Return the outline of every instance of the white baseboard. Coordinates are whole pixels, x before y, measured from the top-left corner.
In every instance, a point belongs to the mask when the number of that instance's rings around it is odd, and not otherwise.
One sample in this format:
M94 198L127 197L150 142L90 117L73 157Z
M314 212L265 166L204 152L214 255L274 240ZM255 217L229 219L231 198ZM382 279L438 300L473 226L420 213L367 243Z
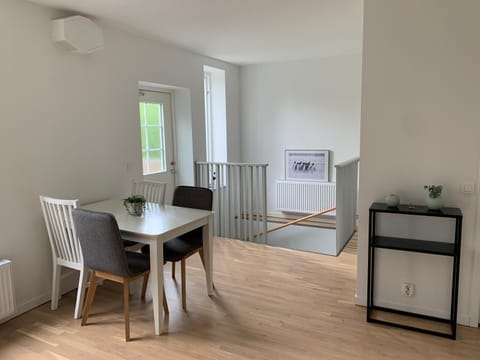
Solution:
M355 304L361 306L366 306L367 302L366 299L367 298L363 296L359 296L356 292L354 298L354 300Z
M284 213L280 211L275 210L273 211L269 211L267 214L267 216L272 217L285 217L285 213Z
M31 310L51 300L51 292L49 287L48 291L41 294L32 298L27 301L20 304L16 304L16 311L11 315L1 320L0 323L3 323L26 312ZM78 278L79 272L74 270L66 269L62 275L61 282L61 287L60 291L62 295L66 293L71 291L77 287L78 283ZM72 307L72 318L74 310Z
M413 312L426 313L432 316L444 318L449 318L450 313L429 308L422 307L410 306L406 310L405 305L391 302L380 302L375 305L391 308ZM457 318L457 324L472 327L478 327L478 321L471 321L471 317L467 314L462 313L458 313ZM355 294L354 300L356 305L362 306L366 307L367 301L366 297Z

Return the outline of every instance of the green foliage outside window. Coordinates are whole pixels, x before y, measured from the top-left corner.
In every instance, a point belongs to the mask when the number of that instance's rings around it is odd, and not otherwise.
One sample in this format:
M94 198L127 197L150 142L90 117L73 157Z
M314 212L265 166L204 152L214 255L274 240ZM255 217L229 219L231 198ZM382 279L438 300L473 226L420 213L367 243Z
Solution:
M163 116L163 109L161 104L140 102L139 104L142 150L142 154L144 169L144 174L147 174L166 171Z

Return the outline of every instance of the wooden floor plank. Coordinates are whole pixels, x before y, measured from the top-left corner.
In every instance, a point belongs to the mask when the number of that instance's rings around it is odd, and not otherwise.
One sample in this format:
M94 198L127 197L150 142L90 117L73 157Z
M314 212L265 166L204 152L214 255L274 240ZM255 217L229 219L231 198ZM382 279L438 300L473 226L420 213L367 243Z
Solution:
M166 359L185 360L200 359L405 359L478 359L480 352L480 330L460 326L456 341L366 322L365 308L354 305L356 278L356 239L355 237L338 257L296 251L225 239L215 239L214 276L216 289L213 298L206 295L205 275L199 257L194 256L187 260L187 282L188 312L183 311L181 304L181 282L172 280L169 271L171 267L166 265L165 285L171 313L165 321L170 333L158 337L153 334L153 311L150 291L144 303L140 299L141 281L133 285L131 298L131 342L125 344L121 286L107 281L98 288L87 327L80 327L80 320L74 320L72 316L75 303L75 291L63 296L56 311L51 311L49 302L0 326L0 359L56 359L65 360L106 359Z

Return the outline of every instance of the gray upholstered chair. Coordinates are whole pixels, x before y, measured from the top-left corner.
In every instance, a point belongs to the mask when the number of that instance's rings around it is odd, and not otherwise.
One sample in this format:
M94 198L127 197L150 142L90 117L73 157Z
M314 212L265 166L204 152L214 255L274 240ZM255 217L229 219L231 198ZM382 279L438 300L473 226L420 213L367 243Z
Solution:
M186 311L186 274L185 269L186 263L186 259L198 252L200 256L203 265L205 269L203 250L203 241L202 228L198 228L190 232L168 241L164 243L164 260L168 262L172 262L172 276L175 280L175 263L181 261L182 297L182 307ZM182 207L192 208L212 211L213 194L211 190L206 188L190 186L179 186L174 190L172 205ZM144 254L149 252L148 245L141 249Z
M93 271L87 296L82 319L82 326L87 323L91 304L95 295L98 277L123 284L123 293L125 324L125 340L130 341L129 316L129 292L128 283L143 276L142 299L144 299L148 280L150 266L149 257L139 253L131 253L125 251L116 219L112 214L81 209L73 209L72 213L74 225L81 245L85 265ZM163 303L165 312L169 313L164 291Z

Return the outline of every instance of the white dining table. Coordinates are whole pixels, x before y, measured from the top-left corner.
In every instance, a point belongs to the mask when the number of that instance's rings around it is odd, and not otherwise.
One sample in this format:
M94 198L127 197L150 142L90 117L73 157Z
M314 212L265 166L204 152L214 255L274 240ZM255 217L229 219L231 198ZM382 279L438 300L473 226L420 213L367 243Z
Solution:
M203 231L203 241L207 288L208 296L213 295L213 253L212 249L213 225L213 212L204 210L147 203L143 216L133 216L127 213L122 200L118 199L111 199L85 205L80 208L96 211L107 212L113 214L118 224L123 239L150 245L150 267L151 289L154 313L154 319L155 335L162 334L163 314L162 302L164 285L163 266L163 243L197 228L202 227Z

